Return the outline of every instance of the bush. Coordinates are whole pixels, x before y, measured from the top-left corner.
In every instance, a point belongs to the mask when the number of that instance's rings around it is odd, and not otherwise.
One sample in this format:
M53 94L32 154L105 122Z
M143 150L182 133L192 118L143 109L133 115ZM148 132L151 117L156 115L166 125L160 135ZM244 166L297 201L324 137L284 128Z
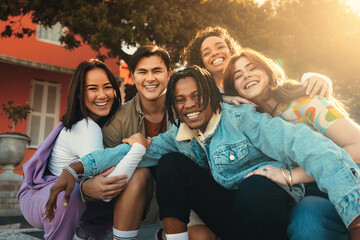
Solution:
M26 120L27 116L31 113L32 109L28 104L23 105L19 104L20 105L14 105L13 99L7 102L9 103L2 103L1 106L3 113L11 122L12 120L12 125L8 126L8 127L12 129L12 132L14 132L15 128L15 126L23 120Z

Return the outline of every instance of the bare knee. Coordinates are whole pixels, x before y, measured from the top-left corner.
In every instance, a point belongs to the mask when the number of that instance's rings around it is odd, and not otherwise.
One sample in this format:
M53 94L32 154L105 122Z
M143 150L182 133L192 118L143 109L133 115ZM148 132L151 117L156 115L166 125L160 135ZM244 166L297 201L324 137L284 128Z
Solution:
M205 225L199 224L188 227L188 230L189 240L215 240L217 239L215 234Z
M149 169L150 168L139 168L135 170L135 171L127 186L125 191L130 192L142 192L146 191L146 193L150 187L151 192L153 187L153 182L152 175Z

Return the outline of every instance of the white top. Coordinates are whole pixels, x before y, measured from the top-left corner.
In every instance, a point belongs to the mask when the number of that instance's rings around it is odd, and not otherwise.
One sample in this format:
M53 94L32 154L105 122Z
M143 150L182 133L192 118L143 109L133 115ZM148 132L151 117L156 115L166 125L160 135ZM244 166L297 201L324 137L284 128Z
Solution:
M107 177L115 176L124 174L128 175L127 181L130 180L135 170L139 163L142 159L146 152L146 148L142 145L137 142L133 144L131 149L130 150L124 157L116 166L115 168Z
M318 73L310 72L306 72L308 73L304 73L301 79L301 83L303 83L309 79L310 78L314 76L320 77L321 78L325 80L329 86L330 87L332 88L332 82L330 78L324 75Z
M125 174L129 177L124 181L129 181L131 178L140 161L141 161L146 152L146 148L142 145L138 143L133 143L132 147L130 150L124 157L116 166L115 168L107 177L115 176ZM105 202L108 202L112 199L106 199Z
M59 176L62 172L64 167L74 162L76 162L83 156L95 150L104 149L101 129L98 124L94 122L91 118L87 118L87 120L84 118L72 126L72 130L69 130L64 127L57 138L48 162L48 168L53 175Z

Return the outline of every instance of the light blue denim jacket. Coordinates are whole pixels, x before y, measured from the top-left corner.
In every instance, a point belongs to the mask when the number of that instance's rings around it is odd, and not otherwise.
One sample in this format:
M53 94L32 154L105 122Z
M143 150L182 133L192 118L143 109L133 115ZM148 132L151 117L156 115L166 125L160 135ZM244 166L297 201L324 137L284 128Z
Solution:
M191 158L195 163L204 168L210 168L212 175L216 181L224 187L229 189L236 188L246 174L255 169L267 165L280 167L286 164L292 165L297 164L301 166L307 174L315 178L321 190L328 192L330 200L336 207L339 214L347 226L360 214L360 190L359 169L346 152L327 138L303 125L295 125L276 117L272 118L266 114L258 113L253 106L244 104L239 107L223 103L222 114L214 114L210 120L203 136L198 136L198 130L190 130L186 124L181 124L179 128L172 124L168 131L153 138L151 145L139 166L144 167L156 165L159 158L164 154L170 152L179 152ZM85 172L85 176L95 175L118 163L130 149L129 145L123 144L114 148L95 151L81 158ZM302 193L300 188L295 188L291 194L296 200L300 200Z

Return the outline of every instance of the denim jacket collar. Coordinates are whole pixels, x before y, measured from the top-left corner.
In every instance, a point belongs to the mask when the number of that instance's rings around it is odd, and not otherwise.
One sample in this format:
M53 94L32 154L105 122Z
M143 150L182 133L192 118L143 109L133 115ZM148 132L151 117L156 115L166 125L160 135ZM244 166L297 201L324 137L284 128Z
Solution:
M177 141L183 141L190 140L194 138L199 135L200 131L197 129L192 129L186 124L182 122L179 127L179 129L176 138ZM214 133L221 119L221 113L218 109L217 112L213 114L209 121L205 132L203 135L204 139L211 137Z

